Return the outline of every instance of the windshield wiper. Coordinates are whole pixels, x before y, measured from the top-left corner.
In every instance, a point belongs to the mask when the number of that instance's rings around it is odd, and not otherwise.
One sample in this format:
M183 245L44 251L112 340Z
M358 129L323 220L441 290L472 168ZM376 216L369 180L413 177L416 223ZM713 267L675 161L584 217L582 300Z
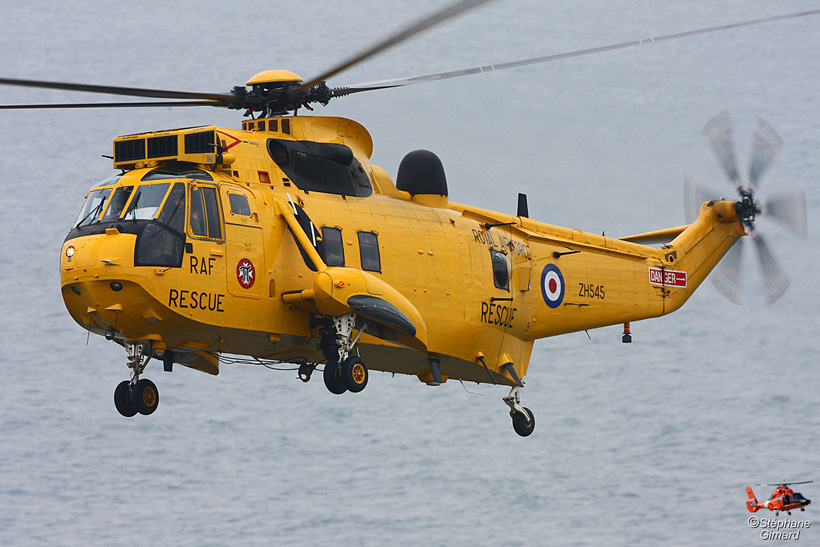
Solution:
M97 217L101 212L106 200L104 197L97 206L80 220L76 225L77 228L81 227L85 225L90 216L92 219ZM88 222L89 225L93 222Z

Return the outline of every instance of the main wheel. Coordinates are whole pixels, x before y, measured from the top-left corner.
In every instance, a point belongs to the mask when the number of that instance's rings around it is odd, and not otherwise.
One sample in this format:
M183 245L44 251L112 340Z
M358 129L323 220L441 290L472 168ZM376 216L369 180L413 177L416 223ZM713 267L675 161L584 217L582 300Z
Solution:
M138 412L131 395L130 382L126 380L118 384L114 392L114 399L115 407L122 416L127 417L133 417Z
M347 390L341 378L341 368L337 360L333 360L326 363L323 373L323 377L326 388L332 393L337 395L342 394Z
M527 414L529 418L529 424L524 414L517 412L512 413L512 421L515 432L520 436L525 437L530 435L534 431L535 423L534 415L530 409L524 407L524 410Z
M152 414L157 408L159 401L159 396L157 387L151 380L145 379L141 379L136 383L132 389L132 398L136 408L139 413L145 415Z
M362 359L358 357L349 357L342 362L341 369L341 375L343 383L348 390L354 393L360 392L366 387L368 379L368 370Z

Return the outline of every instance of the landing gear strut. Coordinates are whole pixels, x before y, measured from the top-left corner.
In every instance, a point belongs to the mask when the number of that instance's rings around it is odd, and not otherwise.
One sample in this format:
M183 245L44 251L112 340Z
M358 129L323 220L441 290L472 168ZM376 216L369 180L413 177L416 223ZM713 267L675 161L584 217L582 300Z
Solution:
M520 436L524 437L528 436L534 431L535 425L535 420L534 415L530 409L521 406L519 393L521 388L518 386L514 386L509 393L503 400L511 409L510 414L515 432Z
M333 329L326 329L323 333L321 345L325 357L327 361L323 374L325 385L330 392L336 394L341 394L347 391L354 393L360 392L366 387L369 376L368 370L364 362L360 357L351 355L351 351L364 331L366 326L361 327L356 337L351 342L351 336L356 320L355 314L351 312L340 316L333 317Z
M143 343L126 343L125 347L128 357L128 366L131 370L131 379L121 382L114 391L114 405L122 416L131 417L137 414L149 415L155 411L159 402L159 395L157 387L151 380L139 378L151 357L152 351L150 342Z

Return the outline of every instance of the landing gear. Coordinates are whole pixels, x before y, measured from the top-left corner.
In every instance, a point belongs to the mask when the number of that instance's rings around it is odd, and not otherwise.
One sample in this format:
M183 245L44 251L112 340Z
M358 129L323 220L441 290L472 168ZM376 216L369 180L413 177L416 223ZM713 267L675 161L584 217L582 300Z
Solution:
M518 386L514 386L506 397L503 398L504 402L511 408L510 414L515 432L520 436L525 437L530 435L534 431L535 425L535 420L534 415L530 409L521 406L519 393L521 388Z
M114 395L115 406L121 415L127 417L132 417L138 413L144 415L151 415L156 409L159 402L159 395L157 387L151 380L139 378L151 357L152 350L150 342L144 343L126 343L126 349L128 356L128 365L131 370L131 381L126 380L120 383L115 390Z
M351 312L340 316L333 317L333 329L325 329L320 344L327 362L324 369L323 376L325 385L330 392L337 395L349 391L353 393L361 392L366 386L369 376L368 370L364 362L360 357L351 355L351 351L367 326L362 326L355 338L351 341L351 336L356 320L355 314Z

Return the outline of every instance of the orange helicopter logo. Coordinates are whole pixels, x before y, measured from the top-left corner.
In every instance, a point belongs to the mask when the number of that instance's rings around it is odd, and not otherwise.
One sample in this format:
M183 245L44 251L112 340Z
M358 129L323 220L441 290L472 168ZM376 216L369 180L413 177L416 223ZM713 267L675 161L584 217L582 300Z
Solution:
M811 503L811 501L798 492L794 492L789 486L795 484L806 484L814 481L805 481L789 483L785 482L778 484L757 484L757 486L776 486L775 490L768 500L764 502L758 502L751 487L746 487L748 496L747 509L751 512L755 512L761 509L766 509L775 511L777 516L780 511L785 511L790 515L793 509L799 509L805 512L805 507Z

